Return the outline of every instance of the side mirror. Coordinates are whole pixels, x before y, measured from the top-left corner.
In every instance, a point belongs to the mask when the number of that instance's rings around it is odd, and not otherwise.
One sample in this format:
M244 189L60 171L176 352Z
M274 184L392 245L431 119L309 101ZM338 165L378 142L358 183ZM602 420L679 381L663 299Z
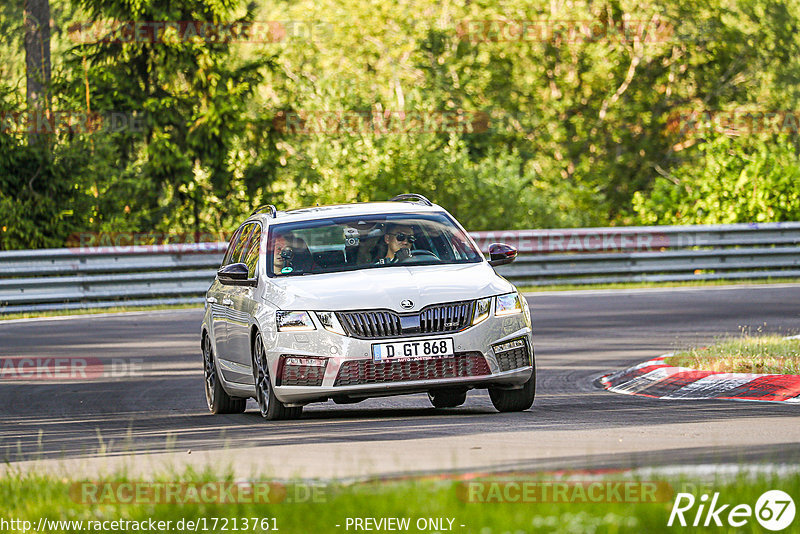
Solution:
M254 286L257 284L257 280L248 278L248 266L244 263L234 263L225 266L218 270L217 273L218 278L221 283L227 285L235 285Z
M490 259L489 264L493 267L510 263L516 259L518 253L517 249L509 245L500 243L494 243L489 246Z

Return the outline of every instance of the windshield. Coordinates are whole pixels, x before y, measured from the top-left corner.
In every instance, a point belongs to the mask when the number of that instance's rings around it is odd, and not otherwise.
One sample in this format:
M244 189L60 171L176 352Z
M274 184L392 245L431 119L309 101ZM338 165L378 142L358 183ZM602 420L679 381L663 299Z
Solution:
M272 261L268 262L267 271L270 276L287 276L400 266L475 263L482 261L483 257L459 227L444 213L426 214L390 214L333 218L275 225L271 225L268 246L268 256Z

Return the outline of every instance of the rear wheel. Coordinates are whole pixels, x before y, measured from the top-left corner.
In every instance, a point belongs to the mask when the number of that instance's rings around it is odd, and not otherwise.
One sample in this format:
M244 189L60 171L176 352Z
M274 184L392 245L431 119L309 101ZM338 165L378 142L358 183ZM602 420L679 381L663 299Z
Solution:
M244 413L246 405L246 399L233 397L229 396L222 386L218 374L210 339L208 334L204 334L203 339L202 348L204 364L205 386L205 391L208 408L214 414Z
M536 377L535 366L534 364L531 376L525 383L522 388L513 390L496 388L489 388L489 396L495 408L501 412L515 412L527 410L532 406L535 397Z
M263 417L268 420L276 420L295 419L299 418L302 412L302 407L286 407L275 395L269 375L268 362L260 333L256 335L253 346L253 366L256 394L256 400L259 406L260 411Z
M428 392L429 399L433 406L437 408L453 408L461 405L466 401L467 391L458 389L445 389L443 390L436 390Z

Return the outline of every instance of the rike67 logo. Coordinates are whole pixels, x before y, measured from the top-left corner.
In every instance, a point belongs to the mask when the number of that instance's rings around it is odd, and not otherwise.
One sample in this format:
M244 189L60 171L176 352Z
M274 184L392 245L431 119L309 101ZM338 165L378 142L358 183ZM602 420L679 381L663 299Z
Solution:
M735 505L720 502L719 495L716 491L710 499L708 494L702 494L698 501L692 493L678 493L675 500L667 525L672 527L676 520L680 526L722 526L727 525L735 527L742 527L754 517L762 527L771 531L782 531L792 524L796 514L795 504L791 496L780 490L770 490L760 495L753 508L748 504L739 504Z

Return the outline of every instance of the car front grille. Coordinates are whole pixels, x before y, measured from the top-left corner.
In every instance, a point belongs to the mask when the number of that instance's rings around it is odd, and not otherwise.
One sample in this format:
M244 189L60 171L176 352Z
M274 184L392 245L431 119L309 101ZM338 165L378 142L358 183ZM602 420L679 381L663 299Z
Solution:
M496 359L501 371L506 371L519 368L526 367L531 365L527 344L526 346L503 352L496 354Z
M475 301L458 302L432 305L425 308L418 313L406 314L399 314L392 311L367 311L339 312L339 317L350 336L365 339L375 339L425 334L443 334L456 332L468 327L471 321Z
M366 338L374 338L395 337L400 336L402 331L400 322L400 318L396 313L385 311L368 311L364 312L341 312L339 315L348 333L355 337Z
M468 326L472 318L473 301L462 302L430 306L423 309L420 314L420 326L422 333L446 333L460 330Z
M433 380L449 378L483 376L491 374L487 363L481 352L469 352L457 353L453 356L435 359L377 362L370 360L353 360L344 362L341 366L337 377L333 386L342 386L422 380Z
M279 378L276 385L281 386L321 386L323 381L325 371L327 364L327 360L324 366L296 365L290 365L286 362L288 358L304 358L301 356L281 355Z

